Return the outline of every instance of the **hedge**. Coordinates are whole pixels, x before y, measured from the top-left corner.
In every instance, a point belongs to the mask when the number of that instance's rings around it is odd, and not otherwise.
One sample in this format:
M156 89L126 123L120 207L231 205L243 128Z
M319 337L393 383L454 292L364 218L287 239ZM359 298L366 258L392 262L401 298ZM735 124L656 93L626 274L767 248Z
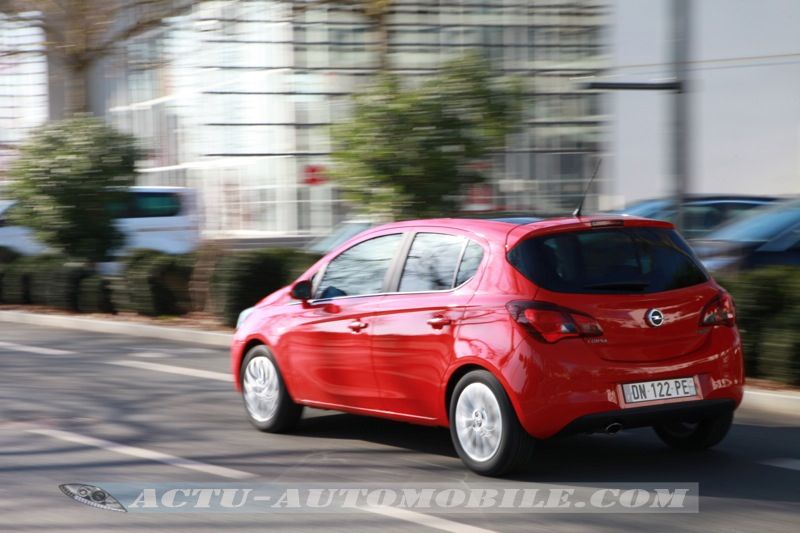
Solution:
M108 280L95 274L82 278L78 286L77 307L78 312L93 313L111 313L115 311L112 302L110 285Z
M800 386L800 267L777 266L764 268L725 277L718 275L718 282L732 294L736 305L737 321L742 336L747 376L762 377Z
M132 311L146 316L177 315L185 314L191 310L189 287L194 256L192 254L182 255L165 254L149 250L137 250L123 261L123 276L115 279L110 283L114 309Z
M71 262L63 256L45 255L21 257L10 263L3 265L0 277L0 299L3 303L47 305L71 311L77 310L78 286L82 278L88 275L89 271L84 265Z
M0 265L11 263L20 257L19 253L12 249L4 246L0 246Z
M241 311L252 306L269 294L291 282L319 257L291 249L274 248L260 250L237 252L224 256L217 265L211 281L211 309L227 326L234 326Z

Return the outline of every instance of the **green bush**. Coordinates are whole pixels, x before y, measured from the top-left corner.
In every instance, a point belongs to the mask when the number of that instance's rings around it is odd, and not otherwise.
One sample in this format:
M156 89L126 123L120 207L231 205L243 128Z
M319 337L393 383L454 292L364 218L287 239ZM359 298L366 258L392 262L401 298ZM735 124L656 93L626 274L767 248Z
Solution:
M68 256L96 262L104 260L112 250L124 244L124 236L114 224L115 214L108 206L124 204L128 194L125 188L134 184L135 162L140 154L133 137L115 130L103 120L89 116L76 116L62 120L49 122L33 132L20 149L10 168L11 181L7 191L17 202L10 216L10 223L23 225L32 229L39 241Z
M109 281L97 275L90 275L82 278L78 286L77 299L77 310L81 312L92 313L112 313L114 310L112 303Z
M4 273L2 277L2 288L3 302L9 304L31 304L31 299L30 282L31 278L32 262L33 258L27 257L23 257L11 263L4 266Z
M777 266L741 273L733 277L719 277L718 282L732 294L736 305L737 319L742 338L747 376L761 377L793 384L800 384L800 268L794 267Z
M92 273L84 264L68 263L58 263L47 270L49 277L45 282L48 288L46 297L45 304L54 307L70 311L78 311L78 304L79 288L81 281Z
M224 256L219 262L212 277L211 288L211 309L227 326L234 326L241 311L252 306L269 294L293 281L298 275L314 261L316 257L291 249L274 248L260 250L237 252Z
M4 278L9 267L9 265L0 263L0 304L7 303L4 297Z
M108 279L102 278L81 264L69 262L64 256L49 255L34 257L22 257L8 264L0 265L0 299L3 303L47 305L73 311L88 312L107 312L128 311L149 316L185 314L193 309L190 287L198 254L171 255L149 250L136 250L122 260L121 275ZM240 252L226 252L219 250L219 257L207 266L211 271L210 282L197 283L195 289L207 292L199 301L210 301L207 308L221 318L226 325L234 325L240 311L253 305L270 293L290 283L320 257L291 249L265 249Z
M11 263L20 257L19 253L12 249L4 246L0 246L0 265L7 264Z
M194 257L192 254L182 255L174 255L142 250L134 253L124 261L123 276L112 281L111 286L114 306L119 310L129 310L146 316L177 315L185 314L191 310L189 287Z
M63 263L66 259L56 256L45 255L25 258L26 270L28 274L29 282L29 287L30 303L36 305L49 305L54 296L50 295L53 288L53 278Z
M138 268L141 263L151 261L162 253L157 251L148 249L137 249L132 251L121 259L120 275L113 277L109 280L109 286L111 293L112 308L116 311L122 311L135 312L137 311L132 298L133 290L133 284L130 275Z
M78 285L81 279L87 275L89 271L83 265L69 262L66 257L54 255L21 257L12 263L5 265L3 269L1 294L4 303L45 305L68 310L76 310Z

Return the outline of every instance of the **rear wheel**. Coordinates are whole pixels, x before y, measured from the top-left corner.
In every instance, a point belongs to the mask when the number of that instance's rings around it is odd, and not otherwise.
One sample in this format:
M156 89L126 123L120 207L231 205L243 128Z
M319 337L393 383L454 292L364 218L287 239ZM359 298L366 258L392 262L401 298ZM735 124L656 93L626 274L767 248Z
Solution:
M277 433L286 431L295 425L302 415L303 406L295 403L289 395L279 370L273 356L266 346L261 345L253 348L246 354L241 369L241 378L243 398L248 418L253 425L261 431Z
M714 446L723 440L732 425L733 417L733 410L726 413L710 418L694 422L674 421L654 426L655 432L665 443L674 448L685 450L703 450Z
M458 455L469 468L478 473L490 476L498 476L521 468L527 464L532 454L534 441L521 426L510 402L501 385L491 373L483 370L477 370L468 373L459 380L452 394L450 405L450 430L452 439Z

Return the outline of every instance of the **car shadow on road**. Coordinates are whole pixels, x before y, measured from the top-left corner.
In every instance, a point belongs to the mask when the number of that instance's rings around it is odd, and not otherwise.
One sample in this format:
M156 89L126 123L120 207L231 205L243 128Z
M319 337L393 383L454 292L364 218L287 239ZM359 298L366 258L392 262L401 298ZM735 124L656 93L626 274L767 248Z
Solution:
M445 428L421 426L383 419L340 413L333 413L303 419L291 433L296 436L301 436L361 440L421 453L458 458L450 440L449 430ZM387 450L390 454L393 450Z
M701 452L676 451L663 444L649 428L624 431L613 437L606 435L581 435L538 442L533 462L526 470L506 478L513 481L575 485L630 482L699 483L701 496L764 500L776 502L800 502L800 471L770 466L762 463L777 458L797 458L800 453L800 427L776 427L736 424L725 441L716 448ZM404 423L345 414L332 414L304 419L292 434L297 436L360 440L418 453L429 454L453 459L439 462L445 472L452 470L453 478L463 479L464 469L455 452L447 429L418 426ZM475 475L470 477L474 482L485 478Z

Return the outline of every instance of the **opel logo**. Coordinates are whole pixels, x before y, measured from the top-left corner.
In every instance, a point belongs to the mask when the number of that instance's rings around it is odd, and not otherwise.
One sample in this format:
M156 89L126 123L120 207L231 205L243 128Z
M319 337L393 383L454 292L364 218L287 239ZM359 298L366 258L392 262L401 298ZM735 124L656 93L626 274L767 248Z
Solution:
M650 309L646 314L646 320L649 325L653 327L658 327L662 325L664 321L664 315L660 310L656 309Z

